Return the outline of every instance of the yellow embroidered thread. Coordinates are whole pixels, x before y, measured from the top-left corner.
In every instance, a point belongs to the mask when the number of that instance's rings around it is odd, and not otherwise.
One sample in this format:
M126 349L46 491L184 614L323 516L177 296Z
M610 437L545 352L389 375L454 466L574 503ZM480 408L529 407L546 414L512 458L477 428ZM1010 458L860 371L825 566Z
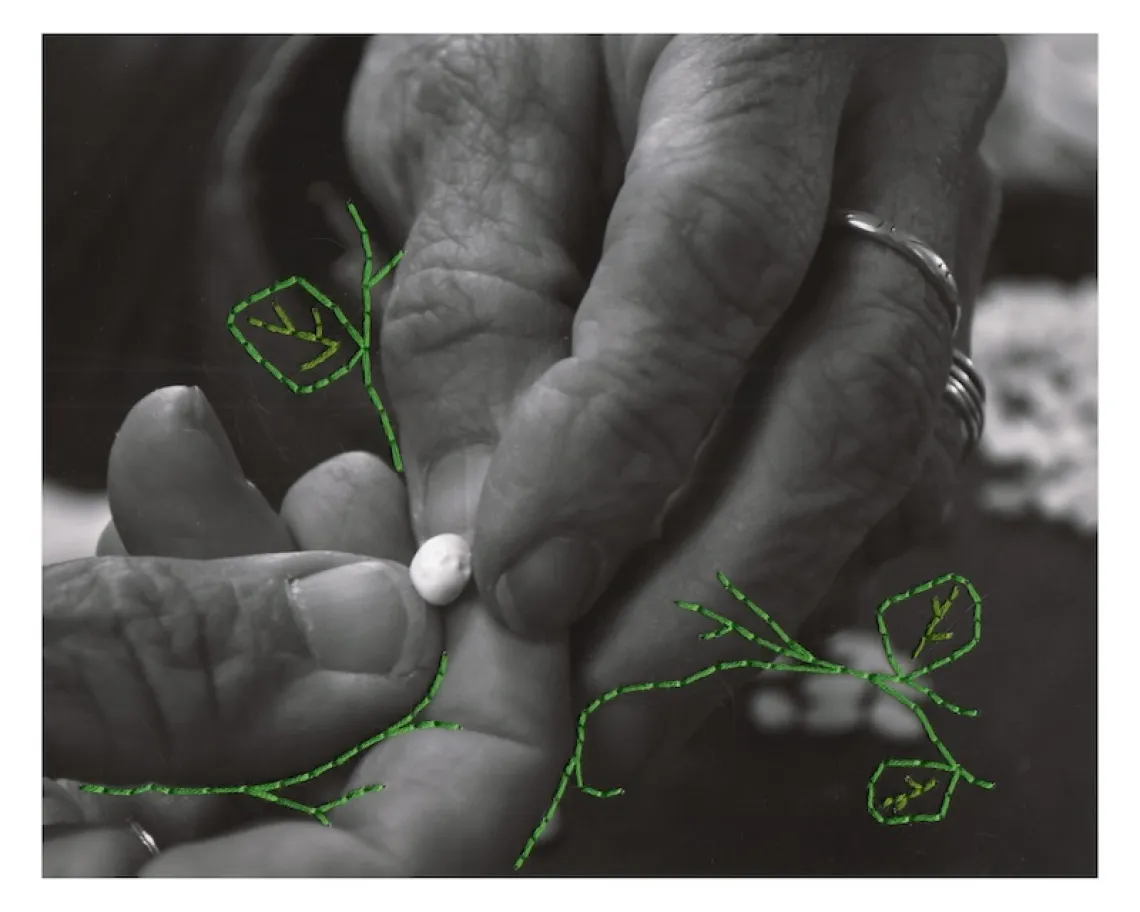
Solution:
M379 415L384 433L389 445L395 470L402 473L403 463L389 416L374 386L371 359L372 316L371 309L371 290L393 270L403 256L403 251L398 252L377 274L372 274L372 252L368 233L354 204L348 201L347 208L359 232L364 253L364 263L361 283L362 319L359 330L348 320L341 308L303 277L292 276L254 294L234 306L227 316L227 325L231 333L251 358L296 395L308 395L347 375L359 362L363 381L368 396ZM293 287L298 287L334 316L356 346L356 350L348 362L325 377L309 383L300 383L288 376L265 357L243 332L238 319L251 305ZM312 308L315 329L312 333L297 331L281 306L274 301L273 308L282 324L277 326L249 316L245 321L249 326L311 342L320 342L327 347L323 354L301 366L300 371L310 370L331 357L341 343L324 337L319 308Z
M934 629L947 614L951 605L960 592L959 587L955 586L949 596L945 601L940 602L936 595L932 600L932 617L921 638L911 655L912 659L917 660L918 656L928 642L935 642L948 640L953 637L953 632L943 632L935 633Z

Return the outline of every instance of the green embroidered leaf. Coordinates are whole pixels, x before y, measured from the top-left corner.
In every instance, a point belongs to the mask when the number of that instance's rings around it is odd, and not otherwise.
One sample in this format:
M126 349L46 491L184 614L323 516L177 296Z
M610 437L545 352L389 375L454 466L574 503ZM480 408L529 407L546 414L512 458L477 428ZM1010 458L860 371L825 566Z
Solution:
M907 682L923 676L956 660L974 648L981 637L981 597L967 579L956 574L947 574L928 581L884 601L877 609L876 622L884 644L884 653L899 681ZM895 649L899 643L915 645L906 652L915 660L922 653L928 660L927 664L912 671L904 671L896 658ZM933 643L951 641L960 642L959 646L947 654L937 655L943 650L931 650Z
M939 822L948 814L951 797L961 775L957 768L940 761L922 761L915 759L889 759L880 764L869 780L867 806L871 815L877 822L888 825L898 825L920 822ZM936 774L922 782L915 780L908 772L916 770L927 770Z
M365 343L361 335L334 303L304 278L293 276L254 294L234 307L227 316L227 325L231 333L256 363L296 394L306 395L323 388L351 371L363 356ZM272 350L273 358L267 356L267 350Z

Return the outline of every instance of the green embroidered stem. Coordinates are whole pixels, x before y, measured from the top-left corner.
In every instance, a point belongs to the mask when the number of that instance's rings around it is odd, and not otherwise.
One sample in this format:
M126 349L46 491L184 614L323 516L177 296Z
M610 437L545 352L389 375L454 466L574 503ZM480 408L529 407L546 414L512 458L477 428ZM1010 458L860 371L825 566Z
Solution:
M949 702L918 680L972 651L981 637L981 598L968 580L955 574L943 575L883 601L875 617L892 675L862 671L819 658L789 636L774 619L719 572L717 578L723 588L765 625L772 638L763 637L717 612L694 603L678 601L674 605L707 618L718 626L700 635L703 640L733 635L776 656L773 661L758 658L718 662L683 678L626 685L595 698L577 715L575 748L564 767L550 803L515 862L516 871L526 862L570 785L588 795L604 799L624 794L622 787L603 790L586 785L581 767L589 717L603 706L624 694L685 687L721 672L743 669L852 676L870 683L911 711L942 760L888 759L878 765L867 782L867 808L872 817L887 826L944 819L954 790L961 779L982 789L993 789L994 783L976 777L958 763L937 735L924 710L896 687L908 687L930 699L933 704L961 716L972 717L978 714ZM402 251L373 276L371 240L355 206L350 201L347 206L360 235L365 258L361 282L362 324L358 332L339 307L303 278L295 275L249 297L234 307L227 317L228 328L252 359L298 396L313 393L349 373L359 362L367 396L378 414L397 471L402 471L402 461L390 419L374 386L370 353L372 341L371 290L393 270L403 255ZM263 357L240 329L236 318L251 305L296 284L336 318L357 348L349 361L324 378L305 385L295 382ZM79 786L87 792L127 796L153 791L171 795L243 794L314 816L322 825L330 825L326 813L360 796L383 790L383 783L360 787L318 806L305 805L277 794L280 790L311 780L347 763L380 741L413 731L431 729L460 730L458 723L417 720L439 690L446 673L447 656L444 652L429 690L411 712L381 732L312 770L287 778L249 786L183 787L149 783L128 788L89 784ZM905 674L896 660L885 617L887 609L950 582L956 584L946 600L933 599L932 617L910 657L915 660L930 644L952 640L953 632L937 629L964 588L973 602L972 638L948 655ZM340 343L324 337L319 308L312 308L314 331L298 331L281 306L273 304L280 326L249 317L248 325L312 344L321 344L326 351L301 366L302 371L313 369L336 354ZM925 770L937 775L924 779L905 774L906 789L879 802L875 788L887 769ZM939 809L934 813L904 814L909 803L937 787L940 775L947 777Z
M347 374L359 363L366 394L379 415L383 431L389 446L395 471L402 472L403 463L392 424L374 384L371 358L372 338L372 289L393 270L403 256L403 251L398 252L376 275L372 275L372 251L368 233L354 204L348 201L347 208L360 235L364 258L361 283L362 323L360 330L356 329L337 305L303 277L293 276L255 293L237 304L227 315L227 328L250 357L276 379L297 395L307 395L324 388ZM326 377L310 383L300 383L288 376L263 356L258 348L247 338L237 319L251 305L294 286L301 288L333 315L355 344L356 350L349 361ZM319 308L312 308L314 332L298 331L279 303L274 302L273 309L281 323L275 326L253 316L244 320L249 326L310 343L320 343L324 348L324 352L301 365L300 372L311 370L333 356L340 346L340 342L324 337Z

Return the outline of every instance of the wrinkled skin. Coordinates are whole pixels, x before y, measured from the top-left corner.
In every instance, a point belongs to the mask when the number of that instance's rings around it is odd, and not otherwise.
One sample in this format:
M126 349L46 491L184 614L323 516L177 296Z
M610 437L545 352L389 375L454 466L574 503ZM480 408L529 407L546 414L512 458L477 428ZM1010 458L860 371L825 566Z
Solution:
M945 312L917 269L885 248L853 235L822 233L830 206L870 210L921 236L950 262L968 304L975 294L996 215L993 187L976 157L982 130L1002 85L1005 58L996 39L796 39L738 36L617 38L375 38L369 46L346 117L346 140L356 177L407 252L383 305L380 361L406 464L411 536L420 541L444 531L472 536L477 587L444 615L444 642L453 664L429 717L462 723L463 732L419 732L376 747L352 774L352 785L384 780L389 787L335 811L332 830L286 820L172 848L142 869L144 875L485 873L506 870L547 803L570 744L573 712L595 695L624 684L675 677L748 652L736 638L699 641L708 623L671 605L681 599L741 617L714 577L721 570L791 631L851 572L899 550L941 519L963 440L956 420L940 400L953 342ZM619 699L591 722L585 779L599 788L621 783L661 747L687 735L724 693L717 680L681 690ZM575 544L526 562L526 553L551 537ZM346 549L309 530L302 547ZM968 351L968 318L953 343Z

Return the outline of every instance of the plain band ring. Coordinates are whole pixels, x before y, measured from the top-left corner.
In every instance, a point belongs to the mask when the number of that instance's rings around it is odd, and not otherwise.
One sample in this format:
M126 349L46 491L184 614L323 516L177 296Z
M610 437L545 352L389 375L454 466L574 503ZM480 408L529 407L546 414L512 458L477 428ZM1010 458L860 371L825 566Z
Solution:
M158 857L160 850L154 838L143 826L136 821L133 820L128 823L131 830L147 850L152 857Z
M949 375L944 390L944 395L958 414L966 433L966 447L964 456L968 457L978 445L984 433L986 392L984 383L969 357L959 350L955 348Z
M895 250L919 268L923 275L935 288L950 317L953 335L957 333L961 317L961 306L959 290L955 279L945 260L928 245L916 236L899 228L884 218L863 211L842 209L833 211L831 221L837 226L850 228Z

